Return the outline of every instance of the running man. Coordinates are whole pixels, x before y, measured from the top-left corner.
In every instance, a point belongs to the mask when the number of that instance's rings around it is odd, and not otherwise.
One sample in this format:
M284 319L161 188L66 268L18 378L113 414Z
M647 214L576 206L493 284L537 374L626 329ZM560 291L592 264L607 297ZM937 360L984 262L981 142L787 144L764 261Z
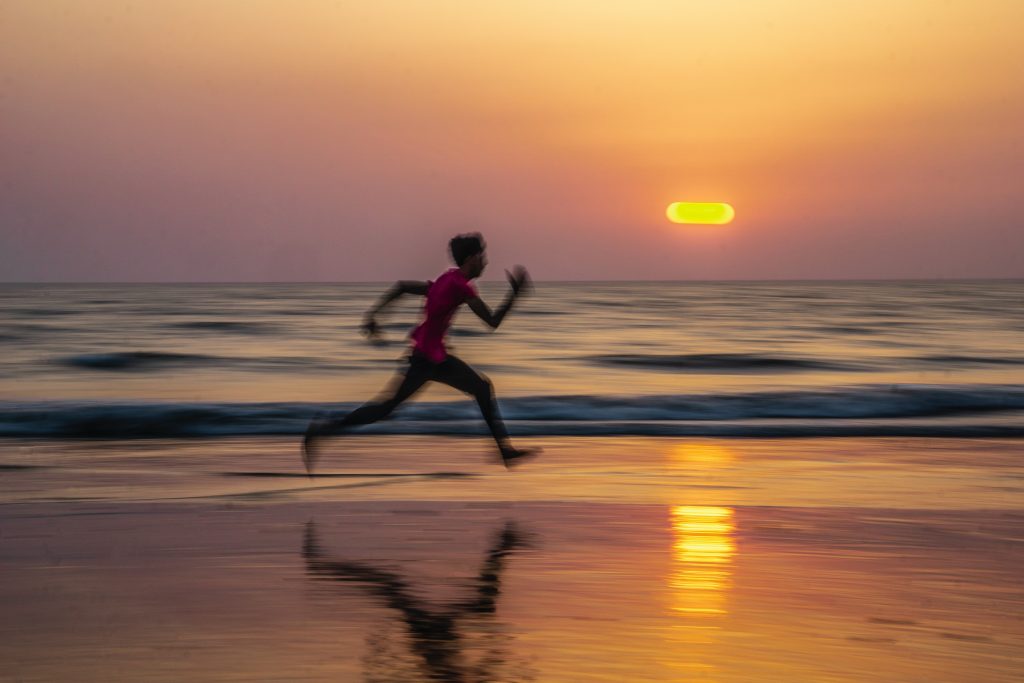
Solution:
M536 454L540 449L516 449L511 445L508 434L499 414L491 382L464 362L447 351L444 340L455 312L464 303L493 330L498 328L519 296L529 289L529 278L525 269L518 265L512 273L506 272L511 289L502 305L493 312L479 296L471 281L482 274L487 264L484 240L479 233L457 235L449 241L449 249L457 267L449 269L432 282L400 281L390 288L366 314L362 330L372 341L380 338L380 328L375 318L386 306L404 294L425 295L424 320L411 333L412 346L404 372L396 376L387 398L365 404L341 418L313 419L303 439L303 460L307 473L311 474L316 464L320 439L347 431L351 428L381 420L431 380L441 382L474 397L496 442L504 464L508 467L525 457Z

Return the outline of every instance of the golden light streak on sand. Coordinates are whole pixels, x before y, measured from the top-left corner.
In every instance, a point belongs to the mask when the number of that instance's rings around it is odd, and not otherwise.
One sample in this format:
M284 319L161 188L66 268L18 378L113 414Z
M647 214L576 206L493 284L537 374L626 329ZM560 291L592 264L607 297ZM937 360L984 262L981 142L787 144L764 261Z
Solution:
M670 525L672 533L672 570L668 578L669 603L672 610L679 618L672 630L668 651L674 654L666 663L682 672L686 679L706 683L719 682L717 667L712 662L711 650L715 646L721 626L717 619L727 614L727 603L732 577L732 562L736 552L734 510L728 507L712 506L678 505L670 507ZM726 449L688 445L677 449L677 453L697 454L701 457L728 454Z
M669 578L673 610L686 614L701 615L726 614L727 594L731 584L731 566L736 550L733 536L735 532L734 511L727 507L697 506L673 506L670 511L673 536L673 570Z
M703 466L716 467L730 465L736 458L735 453L727 447L711 444L701 444L685 443L677 446L672 450L671 457L674 462Z

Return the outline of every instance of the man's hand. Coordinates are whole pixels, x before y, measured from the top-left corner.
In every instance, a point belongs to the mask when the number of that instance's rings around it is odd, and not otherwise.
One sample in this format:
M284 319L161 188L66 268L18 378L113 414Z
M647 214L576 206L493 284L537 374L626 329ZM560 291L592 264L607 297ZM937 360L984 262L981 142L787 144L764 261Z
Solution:
M361 327L361 332L373 343L384 343L384 339L379 325L372 314L367 314Z
M505 273L513 292L517 296L527 293L531 285L528 272L523 266L515 266L512 272L506 270Z

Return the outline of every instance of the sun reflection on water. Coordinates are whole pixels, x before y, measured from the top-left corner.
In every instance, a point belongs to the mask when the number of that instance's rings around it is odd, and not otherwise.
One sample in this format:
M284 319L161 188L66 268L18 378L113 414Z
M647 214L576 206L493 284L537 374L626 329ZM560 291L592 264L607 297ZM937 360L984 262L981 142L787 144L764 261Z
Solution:
M718 633L722 627L720 620L727 614L728 594L731 587L733 560L737 550L734 538L736 527L733 508L716 506L677 505L670 507L670 525L672 536L672 563L667 582L670 609L678 618L669 632L667 665L679 671L682 680L704 683L716 683L719 679L715 653Z
M672 596L672 610L695 615L726 614L727 595L731 580L732 563L736 548L733 536L735 532L734 512L732 508L705 506L672 506L670 511L673 536L673 569L668 581Z

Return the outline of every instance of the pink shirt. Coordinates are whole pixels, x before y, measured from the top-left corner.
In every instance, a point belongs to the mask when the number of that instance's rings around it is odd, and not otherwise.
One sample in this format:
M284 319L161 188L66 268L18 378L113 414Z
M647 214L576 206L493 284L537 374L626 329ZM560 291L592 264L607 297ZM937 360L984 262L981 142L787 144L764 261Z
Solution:
M458 307L467 300L479 296L474 287L458 268L451 268L432 282L428 282L428 289L424 306L424 321L411 332L414 352L420 353L433 363L440 363L447 358L444 340L454 314Z

